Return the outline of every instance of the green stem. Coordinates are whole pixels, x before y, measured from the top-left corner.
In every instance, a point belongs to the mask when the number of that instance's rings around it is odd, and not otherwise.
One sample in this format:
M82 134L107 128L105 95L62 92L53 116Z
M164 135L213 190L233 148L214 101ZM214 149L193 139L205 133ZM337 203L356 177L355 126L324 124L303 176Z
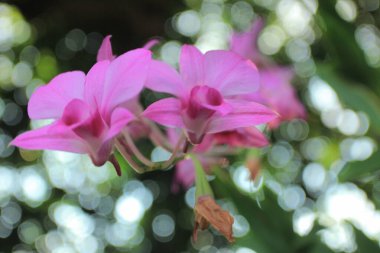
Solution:
M140 174L151 171L158 170L164 170L171 167L175 163L179 160L184 158L184 154L179 156L179 152L182 152L181 147L185 138L186 137L182 134L177 143L169 159L165 161L155 163L145 157L138 149L135 145L132 139L128 133L124 133L126 143L125 147L120 140L116 140L116 147L120 153L129 164L136 172ZM144 166L142 167L136 162L133 159L133 158L129 152L130 150L136 157Z
M190 156L194 164L196 179L196 199L197 199L202 196L208 195L213 197L213 192L209 184L205 173L201 163L200 162L194 154L190 154Z

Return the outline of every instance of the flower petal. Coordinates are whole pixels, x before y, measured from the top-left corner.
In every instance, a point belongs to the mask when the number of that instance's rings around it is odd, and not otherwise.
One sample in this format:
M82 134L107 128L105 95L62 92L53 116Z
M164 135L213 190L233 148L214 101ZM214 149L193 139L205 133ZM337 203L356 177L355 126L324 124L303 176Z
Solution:
M181 186L186 190L190 188L194 183L195 179L194 166L192 160L188 159L186 159L179 161L176 165L174 179L173 183L172 188L175 192L178 192L179 188L179 186Z
M148 49L149 50L160 42L160 40L156 39L152 39L150 40L145 44L144 44L143 48L146 49Z
M113 54L112 49L111 43L110 41L111 35L109 35L104 38L102 43L98 51L97 56L97 61L109 60L110 61L114 59L115 58Z
M147 80L145 84L146 87L155 91L167 93L180 97L184 96L186 94L186 90L185 85L180 76L174 68L167 64L163 62L155 60L152 60L151 63Z
M92 160L95 165L100 166L104 164L109 159L112 152L114 143L114 139L130 121L134 119L134 115L126 109L120 107L115 109L112 113L110 126L107 131L105 135L100 136L98 137L102 139L92 138L87 138L86 140L89 145L90 149L89 153Z
M143 113L144 116L160 124L170 127L184 127L184 125L181 114L182 106L181 101L177 99L173 98L165 98L167 99L162 99L150 105Z
M205 84L218 90L221 92L223 96L230 96L249 93L256 91L259 86L259 74L255 65L250 60L245 60L238 55L230 51L222 50L217 50L213 51L210 51L205 54Z
M110 61L101 61L97 63L96 63L89 71L86 76L84 94L84 100L92 107L100 107L102 102L105 80L106 75L109 65L110 65Z
M228 100L227 102L231 104L232 110L230 114L222 116L215 114L210 120L210 122L206 131L208 133L216 133L225 131L232 130L243 127L247 127L261 124L269 122L277 117L277 114L265 106L254 102L249 102L234 100Z
M259 130L255 127L249 127L245 128L241 128L234 130L230 131L226 131L211 135L214 139L217 144L226 144L232 147L263 147L268 145L269 143L265 135Z
M280 67L273 67L261 71L261 86L259 91L260 95L263 99L263 103L279 113L282 116L270 123L270 128L277 128L282 121L291 120L297 118L306 118L306 112L304 107L298 98L296 92L295 88L291 85L291 80L294 74L292 70L288 68ZM277 92L272 92L275 90Z
M264 147L270 144L266 136L260 130L255 127L248 127L250 128L245 128L241 130L240 134L246 136L246 141L244 142L245 146L250 147Z
M233 33L230 45L230 49L245 58L250 59L257 63L262 61L263 56L261 54L257 46L257 42L258 36L262 29L264 25L264 20L261 18L255 20L248 31L240 33Z
M28 108L28 113L30 118L35 119L58 118L61 116L63 111L65 107L71 100L76 98L81 99L83 98L85 76L83 72L79 71L73 71L60 74L54 78L46 85L39 87L32 95L29 101Z
M151 59L151 53L149 50L141 49L137 49L128 52L118 57L111 62L107 71L102 102L102 110L109 112L116 106L136 96L141 91L146 80L147 74Z
M126 125L136 117L128 110L123 108L116 108L113 112L111 116L111 125L108 131L106 139L109 139L114 137L119 134Z
M74 134L69 127L66 126L59 122L52 123L53 124L37 129L26 132L16 137L10 144L21 148L35 150L44 150L42 149L64 151L78 153L82 154L87 153L87 148L85 142L79 137Z
M195 47L190 45L184 45L181 49L179 64L180 66L180 73L184 81L189 88L193 87L197 85L204 85L204 57L202 53Z
M90 117L90 109L86 103L79 99L73 99L73 100L69 102L67 106L65 108L61 118L60 121L61 122L72 129L73 128L81 124L85 121Z

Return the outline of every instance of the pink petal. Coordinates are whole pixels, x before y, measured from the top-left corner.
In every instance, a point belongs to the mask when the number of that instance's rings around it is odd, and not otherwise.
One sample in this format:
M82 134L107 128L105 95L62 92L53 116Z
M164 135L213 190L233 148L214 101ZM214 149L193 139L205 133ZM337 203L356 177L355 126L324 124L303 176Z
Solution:
M223 98L220 93L216 89L205 86L196 86L190 91L189 101L189 105L188 112L191 114L198 114L200 109L203 107L215 111L217 111L223 115L227 114L231 111L231 107L228 103L224 103Z
M146 87L155 91L160 92L168 93L174 95L178 97L182 97L186 94L186 90L185 85L180 76L174 68L167 64L163 62L155 60L152 60L151 63L147 80L145 84Z
M184 45L181 49L179 64L180 66L180 73L184 81L189 88L198 85L204 85L204 57L202 53L195 47L190 45Z
M82 123L90 117L90 109L86 103L85 103L81 100L77 99L73 99L73 100L69 102L67 106L66 106L61 118L60 121L61 122L67 126L72 128Z
M215 144L214 139L212 135L205 135L202 140L203 141L195 146L194 147L192 151L195 153L202 154L208 151L213 148L214 144Z
M281 117L273 121L270 125L272 128L276 128L282 121L291 120L297 118L306 118L306 111L304 107L298 98L296 92L295 88L291 85L291 80L294 74L292 70L288 68L278 67L273 67L261 71L261 86L259 91L260 95L263 99L263 103L279 113ZM274 89L277 92L273 92Z
M205 54L205 84L218 90L222 93L223 96L229 96L254 92L259 88L259 74L255 65L250 61L245 60L238 55L230 51L220 50L216 50L214 51L210 51Z
M269 143L265 135L255 127L248 127L246 128L241 128L234 130L221 132L213 135L216 144L226 144L232 147L263 147L268 145Z
M148 70L151 60L151 52L144 49L137 49L128 52L118 57L111 62L107 71L102 102L102 110L109 112L116 106L121 104L138 95L142 89L146 79Z
M83 98L85 76L83 72L79 71L73 71L60 74L54 78L46 85L39 87L32 95L29 101L28 108L28 113L30 118L34 119L57 118L61 116L63 111L65 107L71 100L76 98L81 99Z
M104 164L109 158L112 151L114 142L113 140L117 135L121 133L122 129L134 118L133 114L127 110L123 108L116 108L113 112L111 116L111 123L110 127L107 131L106 135L100 140L98 140L91 144L91 139L89 139L89 145L91 149L90 155L92 160L95 165L100 166Z
M113 138L113 137L117 136L128 123L134 119L135 119L135 117L131 112L126 109L122 108L116 108L113 112L111 116L111 124L107 134L107 139Z
M179 192L180 187L182 187L186 190L191 187L194 183L195 179L194 165L191 159L186 159L181 161L176 164L174 179L172 183L172 191L176 193Z
M112 48L110 40L111 36L112 35L109 35L104 38L102 43L98 51L97 57L97 61L109 60L110 61L114 59L115 58L112 52Z
M270 144L266 136L259 130L255 127L250 127L248 128L244 128L241 133L247 137L246 145L248 146L255 147L264 147Z
M241 33L236 32L232 34L230 49L245 58L250 59L257 63L262 61L262 57L257 47L257 42L258 36L262 29L264 24L263 18L258 18L260 19L255 20L251 27L248 31Z
M112 139L102 143L98 150L94 151L93 149L89 154L93 163L97 166L101 166L108 161L112 152L113 147L114 143Z
M58 122L49 125L35 130L28 131L16 137L10 144L21 148L35 150L41 150L45 149L50 150L58 150L62 151L78 153L82 154L87 153L87 148L85 144L82 139L77 136L72 132L70 128Z
M243 127L247 127L262 124L269 122L277 117L277 114L265 106L254 102L248 102L236 100L229 100L228 102L232 107L232 111L227 115L222 116L218 115L213 116L213 117L210 121L208 128L206 132L211 133L216 133L225 131L232 130Z
M143 47L145 49L149 50L160 42L158 39L152 39L148 41Z
M162 99L150 105L143 113L144 116L160 124L170 127L184 127L184 125L181 114L182 106L180 100L173 98L165 98L167 99Z
M85 83L84 96L85 101L91 106L94 107L100 107L102 102L106 73L110 64L110 61L101 61L97 63L89 70L89 71L86 77Z

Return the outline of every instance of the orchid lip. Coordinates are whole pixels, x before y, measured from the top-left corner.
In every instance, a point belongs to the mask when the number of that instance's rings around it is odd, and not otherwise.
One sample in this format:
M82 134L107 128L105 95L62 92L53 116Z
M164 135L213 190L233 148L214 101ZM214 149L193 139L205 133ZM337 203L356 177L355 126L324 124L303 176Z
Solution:
M210 117L214 112L218 110L223 103L223 99L219 91L213 88L203 85L205 86L196 86L191 89L190 95L188 104L187 113L191 118L196 118L202 115L206 117Z

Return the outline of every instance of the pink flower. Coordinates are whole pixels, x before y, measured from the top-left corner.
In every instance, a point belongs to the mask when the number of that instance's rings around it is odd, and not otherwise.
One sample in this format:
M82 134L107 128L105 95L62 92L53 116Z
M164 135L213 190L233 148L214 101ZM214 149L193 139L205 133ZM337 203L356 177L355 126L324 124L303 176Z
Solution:
M52 79L49 84L38 88L33 94L28 105L28 113L31 119L54 119L53 123L44 127L24 133L15 138L11 144L26 149L44 149L65 151L90 155L95 165L100 166L108 160L113 148L113 140L128 123L134 119L134 115L124 106L129 100L137 96L142 89L146 78L152 54L146 49L137 49L124 54L110 61L113 52L101 49L98 56L98 62L91 68L87 75L79 71L66 72ZM105 41L109 40L108 36Z
M306 112L304 106L298 99L295 90L291 84L291 80L294 74L291 69L284 67L271 67L260 71L261 77L261 85L259 91L248 95L239 96L239 97L248 101L255 101L266 105L275 111L279 113L279 117L269 123L270 128L277 128L281 122L291 120L297 118L306 118Z
M266 105L274 110L279 113L279 117L270 122L269 125L272 128L277 128L281 122L291 120L298 118L306 119L306 111L304 105L300 102L298 98L295 90L291 83L294 73L291 69L284 67L272 67L270 68L264 69L260 72L261 76L261 85L259 93L262 98L262 103Z
M176 98L168 98L160 100L152 104L145 110L144 116L165 126L185 129L189 140L194 144L199 144L205 135L261 124L272 120L277 116L274 112L261 104L234 99L233 96L252 93L258 89L258 73L254 64L229 51L220 50L210 51L203 55L199 50L192 46L186 45L181 48L180 63L180 72L175 71L172 67L162 62L153 60L145 87L157 91L172 94Z
M252 60L259 65L260 79L260 88L257 92L253 93L248 96L244 96L250 101L253 101L264 104L280 114L280 116L269 123L270 128L275 128L279 126L281 122L298 118L306 118L306 111L304 107L297 97L294 87L290 84L294 74L291 69L284 67L279 67L270 62L269 59L262 55L257 48L257 42L258 36L264 24L263 19L258 19L252 24L251 29L243 33L234 33L232 36L230 48L233 51L248 59Z

